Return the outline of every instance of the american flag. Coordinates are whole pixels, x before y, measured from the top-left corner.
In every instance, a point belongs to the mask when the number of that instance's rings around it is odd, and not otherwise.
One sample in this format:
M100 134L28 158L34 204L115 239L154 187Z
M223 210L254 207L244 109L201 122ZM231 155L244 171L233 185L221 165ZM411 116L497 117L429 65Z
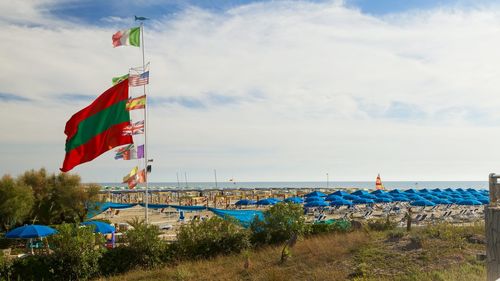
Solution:
M144 120L137 122L128 126L124 128L123 133L124 136L131 135L144 134Z
M129 77L129 86L133 87L146 85L147 84L149 83L149 71L147 71L140 74L130 74Z

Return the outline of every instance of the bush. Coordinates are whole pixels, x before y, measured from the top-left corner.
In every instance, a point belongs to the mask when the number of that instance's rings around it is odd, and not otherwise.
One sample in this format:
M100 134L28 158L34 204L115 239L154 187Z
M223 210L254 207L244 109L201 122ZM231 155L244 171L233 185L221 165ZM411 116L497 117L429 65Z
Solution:
M217 255L224 254L238 253L250 246L249 239L249 235L248 231L237 224L234 220L228 219L224 219L217 217L213 217L207 220L199 222L193 221L189 224L181 226L177 235L177 252L184 258L191 258L196 259L213 257Z
M299 235L304 234L306 229L302 206L298 204L284 202L280 202L272 207L264 213L264 221L256 220L253 221L250 228L252 232L252 242L257 245L266 243L275 244L284 242L290 239L294 234Z
M68 224L63 224L57 227L58 233L50 237L49 242L54 250L54 254L50 255L51 261L51 266L54 276L50 280L84 280L92 278L98 274L99 264L99 260L103 253L103 249L100 245L104 243L102 236L93 234L93 228L85 227L80 227L76 225Z
M340 232L347 232L351 230L351 224L349 221L345 220L328 220L328 221L311 224L307 225L305 233L308 235L315 235L327 233Z
M111 275L124 273L136 267L134 255L136 254L132 251L130 247L123 246L119 247L105 251L100 260L99 265L101 274L107 276Z
M51 271L52 264L54 260L51 256L47 255L35 256L29 256L13 260L12 264L9 269L10 278L6 280L55 280L53 274ZM61 281L66 279L62 278Z
M139 267L148 268L153 268L159 266L162 262L163 251L165 250L165 243L159 238L160 232L158 226L146 224L143 220L137 220L129 222L133 228L127 231L126 234L129 250L132 253L127 257L133 261L133 263Z
M388 216L387 218L383 218L371 220L368 221L368 225L369 229L377 231L383 231L395 229L397 227L397 223L390 220Z

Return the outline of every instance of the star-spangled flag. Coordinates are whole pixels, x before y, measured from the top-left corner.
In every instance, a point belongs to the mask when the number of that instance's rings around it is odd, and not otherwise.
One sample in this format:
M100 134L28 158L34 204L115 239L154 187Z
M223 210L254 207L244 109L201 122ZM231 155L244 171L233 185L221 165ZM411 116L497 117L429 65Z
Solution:
M144 72L139 74L129 74L129 86L132 87L141 86L149 84L149 71Z
M132 135L144 134L144 120L140 121L125 127L123 131L123 136Z

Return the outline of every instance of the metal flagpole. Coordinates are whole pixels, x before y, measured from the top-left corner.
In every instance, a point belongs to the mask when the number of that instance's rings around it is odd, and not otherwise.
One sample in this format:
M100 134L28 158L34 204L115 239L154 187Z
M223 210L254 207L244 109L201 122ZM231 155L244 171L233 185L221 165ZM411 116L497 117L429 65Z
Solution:
M144 164L145 174L144 172L145 180L145 221L147 225L149 223L148 210L149 196L148 198L149 191L148 193L149 188L148 171L148 153L147 155L148 149L147 136L148 132L147 119L147 111L148 105L146 91L146 85L143 85L143 93L145 96L145 103L146 105L144 109L144 142L145 140L144 149ZM143 67L142 72L145 73L145 62L144 39L144 25L141 20L140 27L141 39L142 59Z

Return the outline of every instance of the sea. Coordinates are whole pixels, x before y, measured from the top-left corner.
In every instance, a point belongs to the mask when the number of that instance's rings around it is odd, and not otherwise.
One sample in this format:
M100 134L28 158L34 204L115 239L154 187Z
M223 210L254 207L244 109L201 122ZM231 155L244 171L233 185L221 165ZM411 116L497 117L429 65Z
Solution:
M180 190L197 189L236 189L240 188L251 189L255 188L259 189L272 188L329 188L333 189L344 188L375 189L375 181L335 181L333 182L218 182L217 184L214 182L163 182L149 183L150 189L176 189ZM488 181L398 181L383 181L384 188L389 190L394 189L433 189L438 188L442 189L449 188L455 189L459 188L466 189L470 188L477 189L488 189ZM102 183L102 187L126 187L121 183Z

